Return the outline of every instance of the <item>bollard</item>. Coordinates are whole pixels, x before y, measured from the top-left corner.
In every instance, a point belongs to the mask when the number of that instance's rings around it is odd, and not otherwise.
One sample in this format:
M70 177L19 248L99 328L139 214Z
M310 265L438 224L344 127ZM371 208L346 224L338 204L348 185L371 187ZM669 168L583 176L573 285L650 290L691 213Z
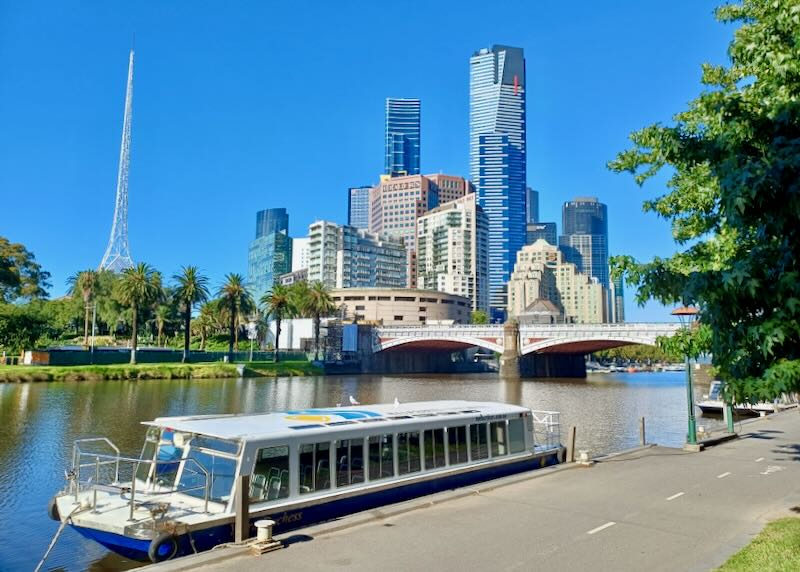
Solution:
M639 431L640 445L645 447L646 443L645 422L645 417L639 417Z
M257 530L257 542L264 542L268 543L273 541L272 536L272 529L275 524L275 521L267 519L254 522Z
M570 426L568 434L567 443L567 455L566 462L570 463L575 461L575 453L576 431L576 426Z
M249 520L249 488L250 475L239 475L237 482L234 505L235 515L235 534L234 539L235 543L241 543L245 541L249 538L250 531Z

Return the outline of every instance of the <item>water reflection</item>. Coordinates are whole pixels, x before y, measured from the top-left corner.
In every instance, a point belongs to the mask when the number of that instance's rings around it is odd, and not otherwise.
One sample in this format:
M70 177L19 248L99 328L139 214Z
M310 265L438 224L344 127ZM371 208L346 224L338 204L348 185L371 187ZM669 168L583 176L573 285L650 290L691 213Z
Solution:
M101 435L109 437L124 453L138 455L145 432L140 422L162 416L189 414L272 411L315 406L320 407L346 403L351 394L362 403L448 399L489 400L520 404L537 409L560 411L564 434L568 425L578 426L578 447L597 454L634 446L638 440L638 417L645 416L650 440L663 444L678 445L684 441L686 422L683 374L641 374L607 374L584 380L502 380L493 375L336 376L264 380L191 380L13 384L0 384L0 523L0 570L33 570L58 526L46 516L47 500L64 484L63 469L68 465L73 439ZM56 545L46 568L53 570L125 570L138 565L108 552L68 529Z

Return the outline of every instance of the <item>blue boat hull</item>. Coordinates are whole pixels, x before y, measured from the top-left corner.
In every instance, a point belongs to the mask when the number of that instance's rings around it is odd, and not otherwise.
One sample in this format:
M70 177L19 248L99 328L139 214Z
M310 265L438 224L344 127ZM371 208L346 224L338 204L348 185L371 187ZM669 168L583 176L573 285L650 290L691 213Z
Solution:
M558 450L544 455L515 462L408 484L339 499L324 501L318 504L292 510L273 513L262 513L251 519L251 536L255 536L255 521L266 518L276 521L274 532L280 534L354 513L472 484L557 464L558 460ZM112 533L74 526L76 530L84 536L127 558L138 560L149 560L148 552L151 540L135 539ZM178 548L175 557L208 550L219 544L233 541L234 534L233 523L193 531L177 537Z

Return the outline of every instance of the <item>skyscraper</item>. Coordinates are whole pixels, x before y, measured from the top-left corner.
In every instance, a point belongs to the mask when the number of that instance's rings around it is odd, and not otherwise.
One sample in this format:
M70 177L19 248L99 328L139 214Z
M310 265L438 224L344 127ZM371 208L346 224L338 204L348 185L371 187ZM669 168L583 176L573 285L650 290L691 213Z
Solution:
M537 240L542 239L554 246L558 245L557 230L556 222L539 222L531 223L527 223L526 244L530 245L536 242Z
M539 222L539 192L529 187L526 189L527 193L526 210L527 208L527 223L529 224Z
M365 230L369 228L369 199L371 188L370 186L362 186L360 187L352 187L348 189L348 225Z
M565 202L562 209L562 234L559 239L559 245L567 261L575 264L580 272L596 278L605 288L609 289L607 206L599 201L596 197L579 197L571 201Z
M386 98L385 128L385 173L390 176L401 175L415 175L420 173L420 128L421 104L420 99Z
M256 213L256 237L250 244L248 252L248 269L247 284L255 300L259 301L263 295L270 291L280 275L290 271L292 262L292 240L288 235L288 215L285 208L263 210Z
M514 265L517 251L525 244L526 236L526 95L525 60L522 48L495 45L490 49L480 49L470 58L470 175L475 185L479 203L489 219L489 278L491 315L495 320L504 318L507 304L507 282Z

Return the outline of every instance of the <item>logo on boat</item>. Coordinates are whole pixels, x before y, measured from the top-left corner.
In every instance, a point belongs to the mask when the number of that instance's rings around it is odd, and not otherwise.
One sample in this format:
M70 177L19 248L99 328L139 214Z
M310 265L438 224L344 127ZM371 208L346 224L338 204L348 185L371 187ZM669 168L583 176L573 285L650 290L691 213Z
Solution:
M353 420L377 417L381 417L380 413L364 410L346 410L345 409L308 409L288 411L286 418L287 420L308 422L327 423L331 422L333 417L337 417L349 420Z
M271 519L275 521L276 525L284 525L298 522L302 520L303 515L302 511L291 513L285 512L279 516L273 516Z

